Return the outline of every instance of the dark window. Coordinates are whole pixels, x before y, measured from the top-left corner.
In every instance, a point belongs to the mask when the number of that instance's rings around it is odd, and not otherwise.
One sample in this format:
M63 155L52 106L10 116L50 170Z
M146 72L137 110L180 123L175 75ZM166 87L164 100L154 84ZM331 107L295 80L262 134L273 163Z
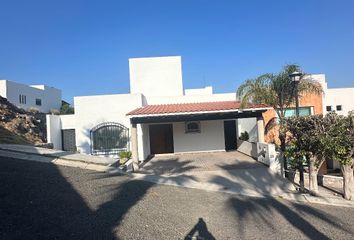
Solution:
M36 104L37 106L41 106L42 104L41 99L36 98L38 99L36 99Z
M200 122L192 121L194 122L186 122L185 125L185 133L199 133L201 132L200 127Z
M121 151L129 149L128 148L129 133L128 128L118 123L114 123L109 122L103 123L97 126L91 130L92 154L99 155L107 155L116 154Z
M342 111L342 105L337 105L336 108L337 111Z
M332 111L332 107L330 106L326 106L326 111L328 112Z

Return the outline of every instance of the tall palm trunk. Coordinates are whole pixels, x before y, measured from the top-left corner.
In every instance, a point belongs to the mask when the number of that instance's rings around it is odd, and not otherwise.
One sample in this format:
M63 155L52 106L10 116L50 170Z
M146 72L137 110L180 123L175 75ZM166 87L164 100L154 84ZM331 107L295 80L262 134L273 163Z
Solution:
M348 200L354 200L354 183L353 168L353 164L349 165L341 165L341 169L343 176L343 184L344 198Z

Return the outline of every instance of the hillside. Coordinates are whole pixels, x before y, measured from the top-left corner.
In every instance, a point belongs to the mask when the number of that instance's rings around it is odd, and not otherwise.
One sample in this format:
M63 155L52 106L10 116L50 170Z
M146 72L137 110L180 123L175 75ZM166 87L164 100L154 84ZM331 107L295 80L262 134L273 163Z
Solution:
M45 114L37 111L26 111L17 107L8 101L7 99L0 96L0 143L21 144L40 144L46 142L45 135Z

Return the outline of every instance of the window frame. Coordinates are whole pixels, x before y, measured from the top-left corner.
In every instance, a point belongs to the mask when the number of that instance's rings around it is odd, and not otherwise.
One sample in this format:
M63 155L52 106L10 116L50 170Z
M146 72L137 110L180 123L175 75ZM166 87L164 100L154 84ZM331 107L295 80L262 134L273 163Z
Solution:
M332 110L332 106L326 106L326 110L327 112L331 112Z
M19 103L22 104L26 104L26 95L20 94L19 95Z
M36 104L36 106L42 106L42 99L38 98L35 99L35 104ZM38 104L38 103L40 103ZM39 101L39 102L38 102Z
M200 121L189 121L185 122L185 132L186 134L193 133L201 133L201 128ZM191 124L196 124L197 126L197 128L193 129L194 128L190 128L187 126Z
M343 110L342 105L336 105L336 111L342 111ZM338 108L339 108L339 109L338 110Z

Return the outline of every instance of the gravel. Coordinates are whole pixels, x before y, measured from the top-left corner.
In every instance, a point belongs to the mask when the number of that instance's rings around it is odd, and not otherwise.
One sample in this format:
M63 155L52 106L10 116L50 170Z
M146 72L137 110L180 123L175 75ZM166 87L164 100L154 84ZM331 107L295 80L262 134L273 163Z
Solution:
M354 232L354 209L322 205L298 204L279 199L242 197L242 196L154 184L148 182L133 180L126 176L111 175L75 168L58 166L46 163L32 162L0 157L0 239L191 239L197 236L203 239L352 239Z

